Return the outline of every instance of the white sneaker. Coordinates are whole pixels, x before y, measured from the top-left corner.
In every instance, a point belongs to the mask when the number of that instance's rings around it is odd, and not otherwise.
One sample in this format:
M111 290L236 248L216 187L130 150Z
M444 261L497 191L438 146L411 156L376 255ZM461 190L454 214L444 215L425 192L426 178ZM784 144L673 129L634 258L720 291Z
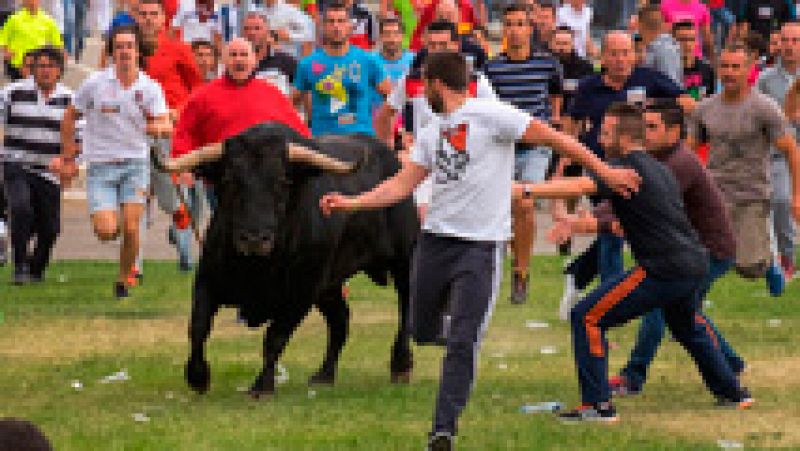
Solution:
M576 288L574 276L571 274L566 274L565 279L564 291L559 308L559 318L563 321L568 321L569 319L571 310L581 297L582 293Z

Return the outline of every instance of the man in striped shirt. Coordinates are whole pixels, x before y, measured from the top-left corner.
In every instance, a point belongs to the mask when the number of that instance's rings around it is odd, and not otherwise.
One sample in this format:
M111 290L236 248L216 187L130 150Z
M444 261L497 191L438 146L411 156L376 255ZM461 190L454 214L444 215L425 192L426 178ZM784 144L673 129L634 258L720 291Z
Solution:
M9 213L14 270L13 283L18 285L41 281L60 229L60 188L58 178L47 170L48 157L59 155L61 150L60 123L67 105L71 102L72 92L58 82L63 72L64 59L62 50L54 47L44 47L34 51L33 77L21 80L8 86L3 90L0 102L4 110L5 132L2 158ZM31 239L36 241L33 251L29 251Z
M508 50L487 62L484 71L499 99L507 102L541 120L558 124L562 105L562 79L560 63L553 55L542 49L532 49L531 44L531 27L525 6L511 5L505 9L503 17L503 30ZM511 302L517 304L526 303L528 290L528 270L535 232L535 210L533 199L515 199L512 205L513 221L513 274ZM540 182L544 180L552 151L547 147L518 145L515 160L515 180L529 182Z

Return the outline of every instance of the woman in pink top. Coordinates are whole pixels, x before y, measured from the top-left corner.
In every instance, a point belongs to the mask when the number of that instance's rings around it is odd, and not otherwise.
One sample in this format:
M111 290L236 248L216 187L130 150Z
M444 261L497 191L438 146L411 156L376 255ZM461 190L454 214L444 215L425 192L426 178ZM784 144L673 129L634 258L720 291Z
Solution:
M702 42L702 46L697 46L695 51L697 56L703 58L704 52L709 61L713 62L714 56L714 42L710 26L711 22L710 13L708 7L699 0L661 0L661 11L664 17L665 23L671 25L676 22L684 22L688 21L693 23L698 33L698 41Z

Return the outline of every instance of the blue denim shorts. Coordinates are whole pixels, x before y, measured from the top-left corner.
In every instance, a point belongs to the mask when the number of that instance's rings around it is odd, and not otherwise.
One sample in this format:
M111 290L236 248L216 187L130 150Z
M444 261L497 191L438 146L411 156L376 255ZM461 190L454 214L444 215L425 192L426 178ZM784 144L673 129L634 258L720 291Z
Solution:
M149 182L149 162L144 159L131 159L117 162L90 163L88 168L87 181L87 195L90 214L100 211L117 211L122 204L136 203L145 204Z
M541 146L530 149L520 150L515 151L515 159L514 180L521 181L536 183L544 181L550 161L552 152L548 147Z

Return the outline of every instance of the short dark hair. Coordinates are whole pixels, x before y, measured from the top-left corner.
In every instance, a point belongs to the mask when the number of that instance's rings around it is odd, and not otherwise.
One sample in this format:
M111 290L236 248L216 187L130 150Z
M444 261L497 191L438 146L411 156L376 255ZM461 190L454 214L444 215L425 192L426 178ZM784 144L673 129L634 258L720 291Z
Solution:
M573 37L575 35L575 31L570 27L565 25L562 25L555 28L554 34L561 33L565 33L569 34Z
M674 34L681 30L689 30L694 31L695 27L692 21L678 21L674 23L673 22L671 29L672 33Z
M324 6L322 10L322 15L324 19L328 12L337 10L344 11L349 18L351 13L349 8L343 3L338 1L333 1Z
M191 47L194 52L202 48L210 48L216 59L219 55L217 49L211 41L204 39L196 39L191 42Z
M658 113L668 129L677 126L679 126L683 132L684 122L684 116L683 111L680 106L674 99L662 98L650 100L646 105L646 112Z
M132 34L135 38L137 50L139 54L139 62L138 60L139 67L143 69L145 65L145 58L146 52L142 35L138 25L121 25L111 29L106 40L106 51L108 56L113 55L113 45L117 36L123 34Z
M52 450L52 446L47 438L38 427L29 421L13 418L4 418L0 420L0 449L4 450L27 451L48 451Z
M140 6L142 4L156 4L160 6L163 12L163 10L165 10L164 4L162 0L140 0L139 2Z
M527 14L528 12L528 6L518 3L513 3L503 8L503 15L504 17L509 14L513 13L520 12Z
M469 78L467 62L465 56L460 53L450 52L438 52L430 54L426 57L423 70L424 78L430 81L437 80L441 81L446 87L454 91L465 91L468 87Z
M436 32L449 32L450 36L450 40L456 42L460 39L456 25L451 22L444 20L435 20L428 25L427 29L427 33Z
M632 105L626 102L614 102L607 110L605 115L620 119L615 131L618 136L622 135L627 136L633 140L639 142L644 141L644 137L645 130L643 116L643 111L640 107Z
M380 20L379 25L379 32L382 33L384 32L386 26L395 25L399 28L401 32L403 31L402 24L399 18L395 17L387 17Z
M540 9L545 10L550 10L554 15L556 14L557 2L553 0L538 0L537 2L538 4Z
M639 23L649 29L660 27L663 22L663 17L659 5L649 4L639 9L637 14L639 21Z
M44 57L49 59L57 65L61 74L65 73L64 72L65 66L64 55L62 49L52 46L45 46L38 48L29 53L34 59L35 62L40 58Z
M720 55L723 53L736 53L740 52L744 53L747 59L751 59L751 55L753 51L745 42L739 41L740 42L735 42L726 46L720 51Z

